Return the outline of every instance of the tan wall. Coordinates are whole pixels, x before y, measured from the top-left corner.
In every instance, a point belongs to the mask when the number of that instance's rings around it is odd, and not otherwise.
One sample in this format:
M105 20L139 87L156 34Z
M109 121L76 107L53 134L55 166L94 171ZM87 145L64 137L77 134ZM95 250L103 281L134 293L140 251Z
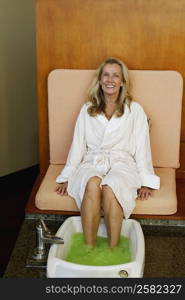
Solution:
M36 93L36 88L35 37L35 1L31 0L27 1L23 0L10 1L4 0L0 0L0 18L1 22L0 29L0 176L6 175L15 171L29 167L38 163L37 118Z

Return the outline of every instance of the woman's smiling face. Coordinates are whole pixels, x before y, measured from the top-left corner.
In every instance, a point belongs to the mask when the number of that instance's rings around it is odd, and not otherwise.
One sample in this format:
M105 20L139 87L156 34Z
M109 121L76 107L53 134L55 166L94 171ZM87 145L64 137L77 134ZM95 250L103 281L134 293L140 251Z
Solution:
M103 68L100 80L100 84L104 93L104 96L114 96L117 98L119 94L120 88L123 84L122 72L121 67L117 64L106 64Z

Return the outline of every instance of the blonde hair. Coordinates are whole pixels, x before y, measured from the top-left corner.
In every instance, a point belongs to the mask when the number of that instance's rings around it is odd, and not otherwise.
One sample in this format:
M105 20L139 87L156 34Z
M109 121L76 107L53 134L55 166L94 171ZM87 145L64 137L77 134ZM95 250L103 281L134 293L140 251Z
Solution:
M126 66L123 62L116 58L108 58L99 66L95 73L95 76L93 80L89 89L88 96L88 100L91 104L88 108L88 112L90 116L95 116L100 113L104 112L105 107L105 103L103 91L100 84L101 77L103 70L104 66L108 64L116 64L120 66L121 68L123 86L120 87L120 90L119 95L117 101L117 105L116 109L115 114L118 117L122 116L124 112L124 104L127 104L129 108L132 100L131 96L130 96L128 91L129 87L129 81L128 70Z

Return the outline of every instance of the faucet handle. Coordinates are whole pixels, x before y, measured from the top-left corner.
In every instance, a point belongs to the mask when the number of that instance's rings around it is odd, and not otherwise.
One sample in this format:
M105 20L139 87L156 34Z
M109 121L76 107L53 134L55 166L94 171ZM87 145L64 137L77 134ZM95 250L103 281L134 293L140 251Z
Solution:
M51 234L51 232L48 228L43 219L40 219L40 221L41 225L46 233Z
M52 244L64 244L64 242L63 238L57 237L56 235L52 234L52 233L48 228L43 220L44 219L40 219L40 224L42 227L44 231L42 238L43 243Z

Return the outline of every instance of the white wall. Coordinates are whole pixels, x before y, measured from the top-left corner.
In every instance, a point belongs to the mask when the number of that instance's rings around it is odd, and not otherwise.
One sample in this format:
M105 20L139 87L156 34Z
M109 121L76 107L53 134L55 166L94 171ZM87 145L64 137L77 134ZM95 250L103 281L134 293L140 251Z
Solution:
M11 173L34 165L38 163L38 141L37 118L36 89L35 32L35 0L0 0L0 176L6 175Z

